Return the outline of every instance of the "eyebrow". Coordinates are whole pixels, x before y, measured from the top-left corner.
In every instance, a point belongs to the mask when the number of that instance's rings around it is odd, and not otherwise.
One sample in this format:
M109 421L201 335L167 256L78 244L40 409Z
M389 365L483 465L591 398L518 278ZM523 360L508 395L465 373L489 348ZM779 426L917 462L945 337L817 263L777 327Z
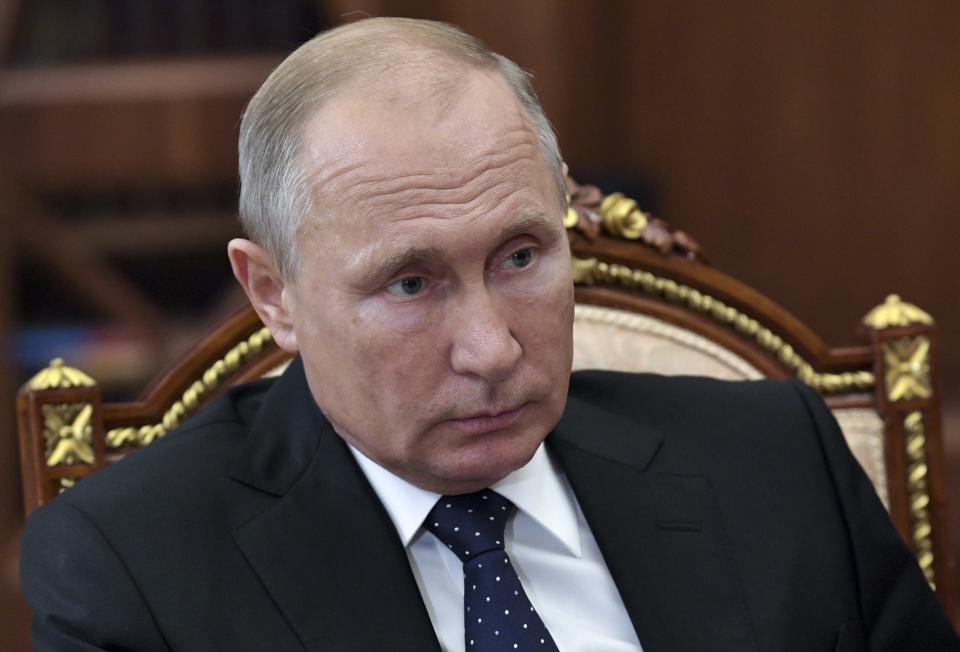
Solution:
M504 242L530 231L548 228L551 226L549 221L541 210L537 209L525 211L521 217L515 222L506 226L501 232L499 242Z
M423 247L415 246L387 256L368 272L364 275L365 283L374 284L385 278L392 276L397 272L407 267L424 263L424 261L442 259L448 255L446 250L438 247ZM535 209L524 212L518 220L506 226L500 233L498 242L503 243L530 231L550 228L550 222L542 211Z
M388 256L380 262L365 275L366 283L372 284L391 276L401 269L422 263L427 260L442 258L446 255L445 250L435 247L413 247Z

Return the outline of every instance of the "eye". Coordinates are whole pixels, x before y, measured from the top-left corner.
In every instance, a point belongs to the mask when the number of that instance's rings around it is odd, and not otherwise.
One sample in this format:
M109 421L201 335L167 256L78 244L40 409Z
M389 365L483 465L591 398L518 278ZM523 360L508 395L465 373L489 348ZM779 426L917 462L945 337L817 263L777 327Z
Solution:
M508 256L504 263L504 267L521 268L528 266L535 258L534 248L527 248L519 249Z
M387 291L392 294L398 296L414 296L420 293L423 289L425 285L425 279L420 276L410 276L397 280L386 287Z

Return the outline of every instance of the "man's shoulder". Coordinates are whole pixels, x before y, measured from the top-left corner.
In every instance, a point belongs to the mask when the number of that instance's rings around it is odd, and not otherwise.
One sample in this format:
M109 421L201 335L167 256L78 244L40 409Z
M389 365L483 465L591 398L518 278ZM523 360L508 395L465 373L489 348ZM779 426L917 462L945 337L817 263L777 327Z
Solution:
M821 432L816 417L832 420L821 399L810 389L798 381L770 380L731 381L689 376L668 376L600 371L586 371L572 374L568 410L579 412L578 423L584 423L584 415L613 415L619 423L632 424L636 432L656 433L665 443L660 449L659 458L688 457L704 460L724 460L728 468L752 459L779 460L778 464L788 457L807 460L811 465L822 464L821 437L840 438L839 429Z
M633 373L599 370L584 370L571 374L570 395L573 399L587 402L604 410L625 416L633 414L642 415L646 421L662 418L671 422L679 417L713 417L722 415L728 418L778 416L801 409L810 397L811 392L796 381L762 379L758 380L724 380L700 376L669 376L647 373Z

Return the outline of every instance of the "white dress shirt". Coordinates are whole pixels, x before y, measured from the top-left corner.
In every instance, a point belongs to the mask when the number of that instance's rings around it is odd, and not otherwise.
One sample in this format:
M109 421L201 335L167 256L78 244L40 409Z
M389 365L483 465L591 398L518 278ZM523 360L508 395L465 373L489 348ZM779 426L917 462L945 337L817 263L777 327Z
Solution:
M568 482L542 444L529 463L490 487L516 505L518 510L505 531L505 548L531 602L562 652L639 652L641 646L613 580ZM463 573L460 559L422 527L423 521L441 495L417 487L392 474L350 446L351 451L389 514L405 547L412 569L442 649L447 652L464 652Z

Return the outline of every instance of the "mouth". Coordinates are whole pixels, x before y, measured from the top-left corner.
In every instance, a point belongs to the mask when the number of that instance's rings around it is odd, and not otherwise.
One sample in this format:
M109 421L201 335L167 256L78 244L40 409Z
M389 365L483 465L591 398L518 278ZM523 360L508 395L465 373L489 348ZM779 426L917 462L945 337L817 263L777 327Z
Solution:
M479 434L499 430L510 426L519 418L526 407L526 403L516 408L496 413L478 414L462 418L455 418L448 421L461 431L471 434Z

